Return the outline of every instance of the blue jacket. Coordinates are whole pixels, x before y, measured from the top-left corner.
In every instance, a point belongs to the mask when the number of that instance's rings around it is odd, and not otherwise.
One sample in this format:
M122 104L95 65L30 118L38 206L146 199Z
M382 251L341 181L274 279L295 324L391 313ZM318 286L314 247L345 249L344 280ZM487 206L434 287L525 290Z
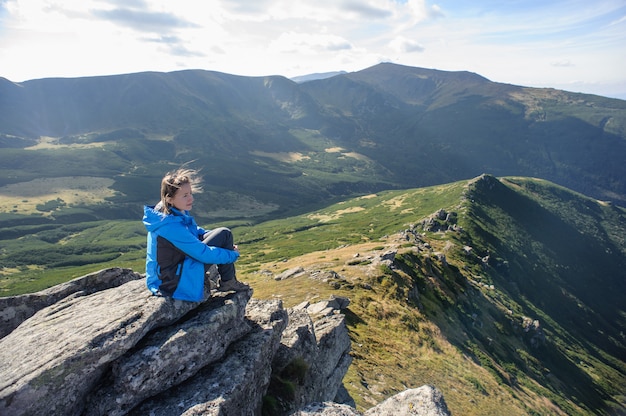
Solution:
M155 294L160 294L182 300L197 302L203 300L205 273L205 264L226 264L235 262L239 256L239 252L216 247L208 246L202 242L203 236L207 231L197 225L192 216L186 211L182 212L172 207L172 214L165 214L157 210L152 206L144 206L143 222L147 230L146 281L149 290Z

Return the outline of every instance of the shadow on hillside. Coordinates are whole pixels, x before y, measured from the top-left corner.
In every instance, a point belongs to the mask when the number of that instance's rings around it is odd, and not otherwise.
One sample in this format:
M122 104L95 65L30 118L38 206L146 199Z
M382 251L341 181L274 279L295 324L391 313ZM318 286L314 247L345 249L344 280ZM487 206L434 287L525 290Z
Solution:
M620 316L616 306L621 304L626 285L622 277L625 261L621 249L608 238L603 223L607 221L597 204L568 192L550 188L549 192L559 195L542 195L544 202L552 197L568 209L545 208L535 200L498 182L491 182L489 189L482 189L476 199L481 202L472 207L474 215L483 223L478 231L488 245L494 247L499 263L486 265L484 271L491 277L499 294L482 296L489 305L472 304L476 310L490 310L495 322L508 322L502 311L495 307L496 302L507 304L509 298L514 303L522 306L524 315L540 321L542 338L532 340L527 333L513 331L510 338L494 331L490 337L487 329L478 329L465 323L469 337L501 365L514 362L525 374L556 394L551 399L558 403L558 395L564 395L574 402L587 408L595 414L605 413L616 387L600 377L596 381L580 367L584 358L581 352L620 372L606 357L605 353L623 361L625 356L624 346L616 341L620 339ZM523 343L525 351L537 360L540 366L530 366L521 359L514 346L520 339ZM524 185L530 193L546 193L546 189L531 182ZM495 212L510 216L504 225L490 216ZM467 344L452 340L461 351L468 352ZM456 307L455 312L463 323L463 311ZM512 244L512 238L524 238L523 243ZM595 374L605 374L602 370L594 369ZM483 366L485 360L476 359ZM500 267L504 261L507 267ZM500 377L504 381L512 379Z

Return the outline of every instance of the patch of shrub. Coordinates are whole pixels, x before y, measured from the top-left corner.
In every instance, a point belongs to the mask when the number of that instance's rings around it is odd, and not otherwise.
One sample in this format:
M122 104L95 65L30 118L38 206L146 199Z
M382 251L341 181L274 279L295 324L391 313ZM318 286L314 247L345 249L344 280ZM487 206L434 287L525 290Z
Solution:
M282 414L291 409L298 385L302 385L309 367L308 363L301 357L297 357L290 362L286 367L277 374L272 375L268 389L268 393L263 399L262 415L269 415Z
M38 211L47 212L53 211L66 206L67 204L60 198L55 199L57 200L51 200L46 202L42 204L38 204L37 203L36 208Z

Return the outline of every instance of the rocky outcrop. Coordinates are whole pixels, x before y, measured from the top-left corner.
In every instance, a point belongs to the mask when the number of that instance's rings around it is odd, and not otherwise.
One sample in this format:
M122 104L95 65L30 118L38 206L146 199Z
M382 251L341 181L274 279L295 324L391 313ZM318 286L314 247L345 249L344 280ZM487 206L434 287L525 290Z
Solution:
M407 390L400 393L387 399L380 404L364 413L364 416L408 416L412 415L429 416L448 416L449 412L442 394L439 390L432 386L427 385L416 389Z
M0 415L156 415L250 415L327 414L334 405L356 412L353 407L332 403L340 396L344 402L352 402L341 382L350 364L350 339L341 309L349 305L347 298L334 298L314 305L302 304L295 308L284 309L281 302L252 299L252 291L223 293L207 290L204 302L193 303L153 296L147 290L142 276L127 269L107 269L34 294L1 299L0 316L13 318L3 320L7 333L0 341ZM423 413L390 413L382 407L379 414L373 407L366 415ZM308 406L317 406L321 413L302 413ZM399 399L410 404L411 397Z
M249 310L252 329L242 338L232 345L224 359L202 368L199 374L174 388L157 395L144 402L129 414L138 416L147 415L161 416L180 415L261 415L263 397L268 387L272 370L270 363L280 341L282 332L287 324L287 315L278 301L254 302Z
M246 304L249 299L248 293L238 293L232 296L226 297L219 294L194 310L193 315L178 324L158 329L144 338L141 343L114 362L109 375L95 390L90 396L85 414L92 416L107 416L122 415L144 400L181 383L199 372L203 367L224 357L227 347L251 330L251 324L244 319ZM281 320L286 324L286 319Z
M389 398L378 405L362 413L349 406L342 404L325 402L311 404L299 411L295 412L292 416L449 416L450 414L441 392L433 386L426 385L419 388L407 390Z
M10 297L0 297L0 338L5 336L18 326L22 322L35 314L38 310L51 305L69 296L82 296L90 294L120 285L132 280L140 279L141 275L128 269L110 268L78 278L69 281L39 292Z
M24 414L80 414L84 400L109 368L110 364L136 345L152 329L175 323L198 304L150 296L142 280L133 280L121 286L85 296L71 296L40 310L0 341L0 363L6 375L0 381L0 413L17 415Z

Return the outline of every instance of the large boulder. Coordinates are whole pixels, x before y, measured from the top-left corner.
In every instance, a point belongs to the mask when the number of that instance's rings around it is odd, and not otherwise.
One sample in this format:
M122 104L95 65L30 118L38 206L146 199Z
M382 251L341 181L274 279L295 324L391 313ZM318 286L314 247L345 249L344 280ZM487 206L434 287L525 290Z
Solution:
M283 334L280 346L274 357L273 370L275 377L268 393L280 399L274 414L286 414L313 402L334 401L352 359L350 355L351 344L344 316L339 314L321 317L314 322L305 309L289 309L289 324Z
M302 362L307 373L299 385L300 393L287 408L292 409L311 400L332 400L342 385L342 379L350 362L348 333L342 314L311 318L305 310L284 309L281 302L251 299L252 291L223 293L207 290L205 300L197 303L180 301L151 295L140 275L124 269L108 269L45 291L50 295L44 302L42 296L24 296L5 299L0 315L15 307L18 299L24 303L23 310L36 311L0 341L0 415L83 415L172 414L259 415L271 392L269 387L277 371L283 371L296 360ZM97 290L87 287L95 278L100 279Z
M247 291L228 296L218 293L174 325L158 329L144 338L140 344L113 362L110 372L101 384L94 389L94 393L88 398L85 415L90 416L100 415L105 416L124 415L143 400L157 394L190 378L207 365L221 359L225 355L227 347L251 330L251 326L244 320L246 306L251 294Z
M129 269L109 268L83 276L38 292L9 297L0 297L0 338L4 337L24 321L32 316L38 311L59 301L69 296L83 296L110 288L119 286L129 281L141 279L143 276Z
M36 313L8 335L0 340L0 366L3 370L3 376L0 380L0 413L16 415L27 414L56 414L75 415L81 412L84 403L82 399L89 393L112 362L138 343L151 329L171 324L199 305L191 302L176 301L170 298L152 296L142 280L134 280L117 287L85 296L68 297Z
M425 385L419 388L406 390L391 397L376 406L371 408L363 413L357 411L353 408L344 404L340 404L331 402L313 403L294 413L290 416L450 416L448 409L442 394L439 390L429 385Z
M271 368L270 363L279 343L282 332L287 324L287 314L280 301L254 301L248 310L247 314L252 330L243 338L231 346L225 359L204 368L193 378L144 402L144 403L129 414L138 416L145 415L159 416L182 415L234 415L249 416L261 414L262 399L270 382Z
M381 403L365 412L363 416L449 416L450 414L441 391L433 386L426 385L419 388L406 390L395 395L387 399Z

